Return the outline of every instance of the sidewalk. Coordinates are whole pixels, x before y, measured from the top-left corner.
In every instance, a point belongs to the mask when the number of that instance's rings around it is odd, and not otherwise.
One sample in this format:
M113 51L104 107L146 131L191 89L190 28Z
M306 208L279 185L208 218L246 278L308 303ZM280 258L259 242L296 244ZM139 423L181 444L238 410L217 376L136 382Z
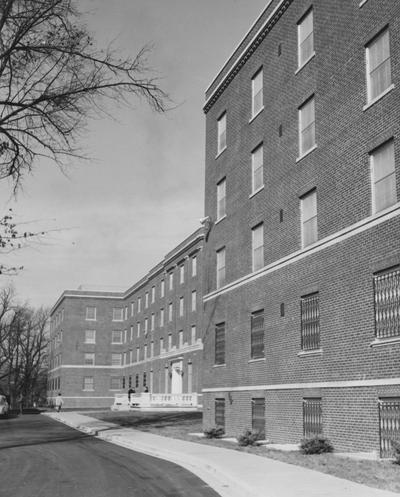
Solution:
M72 412L44 413L49 417L85 432L126 448L164 459L180 465L197 475L223 497L386 497L399 497L399 494L375 489L319 472L242 452L164 437L128 428L122 428L117 425L97 420L88 416Z

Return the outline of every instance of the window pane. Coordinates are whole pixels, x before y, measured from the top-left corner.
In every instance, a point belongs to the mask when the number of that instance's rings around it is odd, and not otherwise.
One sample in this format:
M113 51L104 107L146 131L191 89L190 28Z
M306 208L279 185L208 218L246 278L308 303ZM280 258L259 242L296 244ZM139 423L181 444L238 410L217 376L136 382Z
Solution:
M394 142L392 141L382 146L371 155L372 169L372 174L374 201L374 211L377 212L396 203L397 199L394 154Z
M256 76L252 80L252 115L257 114L261 109L263 105L263 73L261 69Z
M222 249L217 252L217 288L219 288L225 284L225 249Z
M298 28L298 61L300 67L310 58L314 51L313 26L313 11L310 11L304 19L299 23Z
M226 212L226 182L227 181L223 180L221 182L217 184L217 219L220 219L225 216Z
M301 298L301 334L302 350L314 350L320 348L320 322L319 299L319 294L315 293Z
M299 109L299 132L300 154L304 154L306 152L315 145L316 141L315 134L315 100L316 99L312 98L305 104Z
M226 146L226 114L224 114L218 121L218 152L221 152Z
M302 234L302 246L304 247L310 244L315 242L318 238L317 213L317 195L316 190L301 198L301 212Z
M216 325L215 332L215 364L219 365L225 363L225 322L220 324Z
M388 338L400 335L400 270L398 267L390 271L376 275L374 279L375 322L377 338Z
M264 243L263 226L262 224L252 230L252 241L253 271L257 270L264 266Z
M253 181L253 192L257 190L263 186L263 147L262 145L256 149L252 154L252 159Z
M252 314L251 319L251 358L253 359L260 358L264 357L264 311L262 310L256 312Z
M379 36L367 47L368 61L369 79L368 83L370 100L374 99L386 90L391 85L391 67L390 58L389 33L387 30Z

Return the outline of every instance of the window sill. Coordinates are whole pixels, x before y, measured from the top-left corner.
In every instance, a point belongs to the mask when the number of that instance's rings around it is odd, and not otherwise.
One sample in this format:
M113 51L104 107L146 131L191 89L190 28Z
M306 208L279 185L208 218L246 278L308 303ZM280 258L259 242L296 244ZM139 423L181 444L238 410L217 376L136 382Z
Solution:
M81 391L86 392L94 392L94 389L84 389Z
M249 365L250 363L265 362L266 360L266 358L264 357L262 358L257 358L248 360Z
M226 367L226 366L225 362L224 364L217 364L213 365L213 368L217 368Z
M370 348L377 347L388 345L396 344L400 343L400 336L396 336L398 337L384 338L377 338L372 342L370 344Z
M296 159L296 163L300 162L303 159L311 153L316 149L317 149L317 145L316 144L312 146L312 147L302 154L297 158Z
M220 151L219 151L215 157L215 159L219 158L219 156L221 156L223 152L227 149L227 146L226 146Z
M359 8L360 8L369 0L362 0L359 4Z
M308 59L305 60L301 66L299 66L295 72L295 75L299 73L308 63L310 61L315 57L316 54L317 53L313 52Z
M249 120L249 124L253 121L254 121L257 116L264 110L264 106L263 106L257 111L258 112L253 115L252 116Z
M85 321L97 321L96 317L95 319L93 319L89 318L85 318Z
M216 221L215 224L216 225L218 224L228 216L226 215L223 216Z
M376 97L365 105L364 104L363 111L364 111L368 109L390 92L395 88L395 84L391 84L385 91Z
M264 190L264 185L262 185L262 186L250 194L249 197L250 198L254 197L256 194L263 190Z
M314 350L301 351L296 355L299 357L304 357L313 356L317 355L320 356L323 354L323 350L321 349L316 349Z

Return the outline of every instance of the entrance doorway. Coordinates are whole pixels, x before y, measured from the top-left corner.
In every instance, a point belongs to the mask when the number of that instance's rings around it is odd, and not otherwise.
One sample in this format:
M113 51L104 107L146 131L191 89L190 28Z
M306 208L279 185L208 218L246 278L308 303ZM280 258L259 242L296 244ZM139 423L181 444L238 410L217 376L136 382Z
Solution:
M174 394L181 394L182 392L183 382L182 378L183 372L183 363L181 359L180 361L176 361L172 363L171 367L172 371L171 386L171 393Z

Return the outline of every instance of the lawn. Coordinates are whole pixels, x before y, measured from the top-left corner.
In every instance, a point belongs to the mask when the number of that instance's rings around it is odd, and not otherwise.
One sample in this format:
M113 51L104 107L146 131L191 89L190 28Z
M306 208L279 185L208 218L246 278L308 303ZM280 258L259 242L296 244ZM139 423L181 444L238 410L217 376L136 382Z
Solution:
M258 447L241 447L235 443L216 439L210 440L194 436L189 434L202 432L202 412L171 412L167 413L134 411L134 412L108 412L89 413L90 415L99 419L117 424L124 427L130 427L160 435L194 442L207 444L246 452L278 460L287 463L297 465L360 483L372 487L400 493L400 466L388 460L357 460L337 456L333 454L312 455L304 455L298 452L288 452L270 449L264 446Z

